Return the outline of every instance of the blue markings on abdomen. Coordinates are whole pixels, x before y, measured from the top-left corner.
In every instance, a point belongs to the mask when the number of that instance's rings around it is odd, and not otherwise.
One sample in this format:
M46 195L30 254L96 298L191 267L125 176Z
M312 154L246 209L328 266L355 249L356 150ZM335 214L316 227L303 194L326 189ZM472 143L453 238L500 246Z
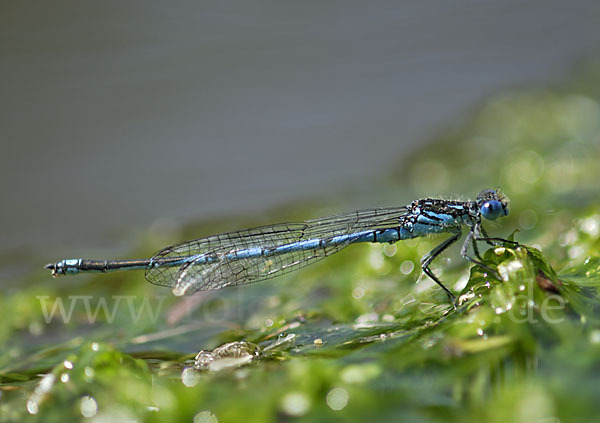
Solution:
M252 247L221 253L215 252L196 255L184 261L192 261L198 264L208 264L223 260L241 260L259 257L270 257L300 251L314 250L341 245L367 242L386 243L392 243L402 240L449 231L460 223L461 219L447 214L438 214L431 212L421 212L416 218L415 224L408 222L396 228L373 229L321 239L317 238L299 241L283 245L271 247Z
M317 238L295 242L275 247L252 247L244 249L240 249L221 254L217 253L211 253L199 254L188 259L184 262L193 262L196 264L209 264L221 260L238 260L249 259L263 256L266 257L275 256L298 251L317 250L315 249L330 247L347 243L373 242L375 230L369 230L355 233L337 236L327 239L321 239ZM377 242L392 242L398 240L397 232L394 228L377 234Z
M243 259L261 256L263 253L264 249L259 247L253 247L255 248L251 248L243 250L239 250L233 253L228 254L228 256L232 256L232 258Z
M301 251L317 249L321 246L321 239L310 239L312 240L301 241L281 246L277 247L273 250L269 251L269 255L275 255L295 251Z

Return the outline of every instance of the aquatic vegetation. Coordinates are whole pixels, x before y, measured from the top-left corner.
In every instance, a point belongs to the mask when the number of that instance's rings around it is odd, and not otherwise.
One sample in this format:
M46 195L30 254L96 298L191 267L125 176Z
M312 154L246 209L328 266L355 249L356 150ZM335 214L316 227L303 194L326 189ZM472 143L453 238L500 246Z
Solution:
M456 311L438 285L420 275L419 258L441 241L436 237L412 240L395 245L355 245L307 269L270 282L213 292L182 301L145 283L141 274L110 274L50 283L42 269L0 298L4 318L0 330L0 421L122 420L157 421L332 421L406 420L419 421L590 421L597 417L600 346L600 197L597 165L600 161L600 87L598 67L592 63L552 90L506 93L490 100L466 124L443 133L426 150L415 152L380 186L379 198L408 200L426 195L476 194L482 186L501 187L511 199L511 214L490 228L493 235L514 237L521 245L491 246L481 253L486 264L498 269L499 279L480 266L467 267L455 249L444 254L434 268L459 296ZM279 220L293 220L300 211L289 211ZM152 252L157 245L144 245L139 255ZM198 226L187 231L198 235Z

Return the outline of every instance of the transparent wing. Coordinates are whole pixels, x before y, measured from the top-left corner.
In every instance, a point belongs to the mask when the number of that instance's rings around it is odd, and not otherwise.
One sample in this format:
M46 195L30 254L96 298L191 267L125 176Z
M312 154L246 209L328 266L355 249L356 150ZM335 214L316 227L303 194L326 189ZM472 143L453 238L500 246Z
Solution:
M339 251L351 243L354 237L350 236L344 242L324 247L305 250L296 250L268 257L254 257L234 260L224 259L216 263L207 264L200 264L198 260L192 261L182 266L179 270L174 290L177 295L189 294L202 290L216 289L265 280L293 271L308 265Z
M155 255L152 259L152 263L146 270L146 279L153 284L174 287L181 293L191 293L199 290L216 289L268 279L300 268L337 252L352 242L351 236L342 243L308 250L291 250L283 254L242 258L236 258L234 253L254 248L264 248L271 249L291 244L299 241L317 239L327 240L340 235L348 235L370 229L383 229L398 226L401 218L407 214L407 207L364 210L298 223L289 223L264 226L246 230L221 234L186 242L166 248ZM204 259L208 256L214 259L209 263Z
M225 233L186 242L165 248L152 257L151 264L146 269L146 279L152 284L172 287L178 279L178 275L182 268L190 263L195 257L212 255L217 258L223 255L234 251L257 247L266 248L289 244L301 238L305 223L288 223L254 228L235 232ZM195 264L206 270L218 263L209 264Z

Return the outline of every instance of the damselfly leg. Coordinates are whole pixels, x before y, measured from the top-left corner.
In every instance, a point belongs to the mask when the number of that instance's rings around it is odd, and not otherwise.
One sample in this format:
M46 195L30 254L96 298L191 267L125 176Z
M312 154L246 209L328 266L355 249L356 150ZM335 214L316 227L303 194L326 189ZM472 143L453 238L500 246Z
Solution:
M421 260L421 265L422 271L442 288L449 296L454 304L456 297L437 277L431 270L429 267L432 262L446 249L460 238L461 234L460 228L458 228L457 232L452 236L437 246L423 257Z

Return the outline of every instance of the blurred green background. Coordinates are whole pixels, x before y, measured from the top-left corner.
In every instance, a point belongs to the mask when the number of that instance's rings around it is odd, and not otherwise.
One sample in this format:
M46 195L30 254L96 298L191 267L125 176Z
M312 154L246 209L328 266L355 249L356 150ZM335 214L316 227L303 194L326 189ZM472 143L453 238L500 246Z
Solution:
M467 120L441 131L431 142L397 161L397 168L373 181L372 206L401 205L427 195L474 197L481 189L500 187L511 200L509 217L485 226L493 235L511 236L528 248L490 248L484 255L486 262L498 268L503 280L498 282L461 260L455 247L435 263L434 269L463 300L454 311L443 292L420 274L419 258L442 240L436 237L386 245L356 245L308 268L270 281L181 299L146 283L141 272L57 278L49 285L48 276L41 268L21 278L18 288L0 297L3 320L0 330L0 421L8 421L184 421L207 422L254 421L470 421L585 422L598 420L600 361L600 208L600 63L592 60L578 67L562 82L544 88L505 90L480 104ZM353 192L345 195L273 209L261 215L235 219L241 227L286 220L301 220L344 210ZM212 219L174 231L168 225L141 235L132 257L143 257L170 243L231 229L231 219ZM201 368L194 368L196 352L219 348Z

